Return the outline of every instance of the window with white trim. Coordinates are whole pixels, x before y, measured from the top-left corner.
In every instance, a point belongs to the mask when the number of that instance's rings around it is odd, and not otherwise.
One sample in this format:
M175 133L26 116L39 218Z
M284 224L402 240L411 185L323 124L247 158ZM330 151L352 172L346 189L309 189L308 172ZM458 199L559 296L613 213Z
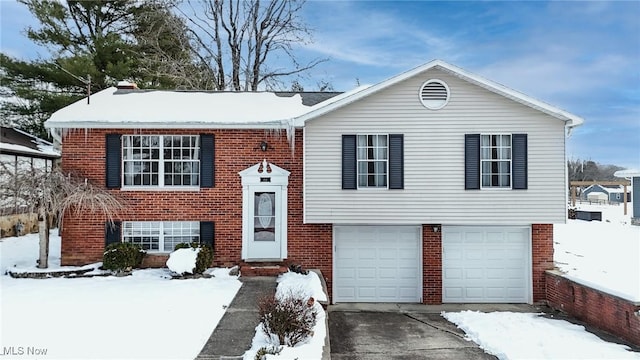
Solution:
M123 242L127 242L140 245L143 250L150 252L172 252L177 244L184 243L200 242L200 223L196 221L195 222L173 221L164 222L144 221L131 221L122 223Z
M482 134L480 137L481 184L482 188L511 188L512 146L512 142L511 135L507 134L494 134L488 135Z
M123 170L123 186L137 187L162 187L166 186L191 187L199 185L200 162L200 137L196 135L126 135L122 137Z
M388 135L357 135L357 175L359 188L387 188L388 160Z

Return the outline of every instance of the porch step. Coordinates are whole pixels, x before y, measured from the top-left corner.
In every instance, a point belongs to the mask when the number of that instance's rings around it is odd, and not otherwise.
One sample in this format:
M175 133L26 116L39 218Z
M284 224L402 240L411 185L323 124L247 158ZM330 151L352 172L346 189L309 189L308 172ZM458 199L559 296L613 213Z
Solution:
M278 265L241 265L240 270L241 276L245 277L266 276L277 276L281 274L285 273L289 270L286 266Z

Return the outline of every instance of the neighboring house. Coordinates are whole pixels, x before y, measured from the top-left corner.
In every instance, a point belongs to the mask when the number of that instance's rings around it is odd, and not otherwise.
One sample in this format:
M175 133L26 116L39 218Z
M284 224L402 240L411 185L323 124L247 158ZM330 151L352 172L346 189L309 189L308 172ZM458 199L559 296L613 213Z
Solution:
M565 132L582 123L580 118L442 61L433 61L375 85L340 94L212 93L106 89L93 95L89 106L83 100L54 113L45 125L63 142L62 167L78 172L129 200L129 210L114 229L105 226L105 220L88 214L75 218L67 216L62 233L62 265L78 265L100 260L106 243L122 241L138 243L150 252L146 263L161 266L175 243L191 240L213 243L216 266L278 264L287 261L322 270L334 302L492 302L529 303L544 300L544 271L553 267L553 224L566 222Z
M60 156L59 152L55 150L52 143L39 138L20 130L2 126L0 129L0 176L4 177L14 175L18 170L31 169L42 169L49 171ZM5 213L11 213L20 212L22 204L16 203L17 199L10 194L11 189L4 188L3 193L2 200L0 200L0 212Z
M634 169L630 169L626 170L622 170L614 172L614 176L627 179L631 181L631 187L632 197L637 199L640 198L640 170ZM632 214L631 223L634 225L640 225L640 201L632 202Z
M587 200L592 201L597 201L607 203L624 203L624 186L619 185L611 186L605 186L597 184L593 184L586 188L582 192L582 197ZM632 192L631 187L627 187L627 202L632 202Z

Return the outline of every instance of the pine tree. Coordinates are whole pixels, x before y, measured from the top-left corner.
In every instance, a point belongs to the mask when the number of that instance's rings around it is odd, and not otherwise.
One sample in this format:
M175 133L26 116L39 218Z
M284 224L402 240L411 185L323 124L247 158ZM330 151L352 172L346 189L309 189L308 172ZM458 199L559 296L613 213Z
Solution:
M162 22L170 13L166 10L169 3L159 2L137 2L126 0L83 1L69 0L64 4L56 0L20 0L39 22L39 28L26 28L26 34L29 39L49 50L50 58L27 61L0 54L0 75L3 86L0 90L2 123L16 126L41 137L48 138L42 123L54 112L86 96L89 91L93 93L114 85L117 81L125 79L142 83L147 87L171 87L175 85L170 79L154 76L154 69L160 62L142 60L151 53L138 43L144 33L149 33L150 22L143 20L153 18L156 25ZM184 49L174 46L177 42L170 36L179 36L180 28L162 32L160 48L168 54L182 53Z

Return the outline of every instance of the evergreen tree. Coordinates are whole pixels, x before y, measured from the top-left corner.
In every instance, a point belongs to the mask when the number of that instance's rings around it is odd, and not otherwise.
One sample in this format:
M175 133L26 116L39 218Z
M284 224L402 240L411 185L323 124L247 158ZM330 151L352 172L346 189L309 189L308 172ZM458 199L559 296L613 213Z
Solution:
M112 0L92 1L68 0L65 4L56 0L20 0L39 22L39 28L26 28L27 38L49 50L50 58L27 61L13 58L5 54L0 54L0 73L2 84L0 91L2 97L0 114L3 124L13 125L41 137L48 138L42 124L53 112L86 96L89 90L93 93L114 85L117 81L125 79L138 82L147 87L170 87L175 84L168 79L154 75L154 68L161 62L142 61L151 51L138 43L143 34L152 33L147 27L159 24L171 14L165 8L171 4L164 2L138 2L126 0ZM162 32L156 37L162 40L159 45L163 52L171 54L181 53L185 50L176 46L177 42L172 37L180 36L180 28ZM146 19L154 19L153 23Z

